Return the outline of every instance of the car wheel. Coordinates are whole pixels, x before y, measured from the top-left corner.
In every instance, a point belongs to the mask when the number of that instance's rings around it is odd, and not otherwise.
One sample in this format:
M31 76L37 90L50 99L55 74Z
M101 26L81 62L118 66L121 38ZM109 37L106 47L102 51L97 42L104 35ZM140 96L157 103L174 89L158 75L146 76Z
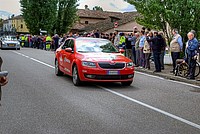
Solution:
M73 67L72 78L73 83L75 86L79 86L81 83L78 72L78 69L76 65Z
M124 86L130 86L132 83L132 81L128 81L126 82L122 82L120 83Z
M20 50L20 48L17 48L17 50Z
M55 62L55 74L58 76L62 76L64 73L59 69L59 65L57 59Z

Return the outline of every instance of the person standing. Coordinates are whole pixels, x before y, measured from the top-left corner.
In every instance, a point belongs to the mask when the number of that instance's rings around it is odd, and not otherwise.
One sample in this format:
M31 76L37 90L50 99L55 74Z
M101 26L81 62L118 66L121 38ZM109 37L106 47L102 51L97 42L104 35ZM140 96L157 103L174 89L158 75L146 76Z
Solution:
M143 50L144 56L144 58L145 62L144 60L145 65L145 69L151 70L150 69L150 63L151 49L150 44L146 39L145 41ZM150 38L149 35L146 37L147 39Z
M136 38L135 47L136 58L135 63L135 67L138 67L140 62L140 51L139 47L140 37L140 33L138 32L139 33L135 33Z
M126 46L126 57L130 58L131 60L132 58L132 45L130 40L128 39L132 36L129 34L127 34L126 37L126 44L125 42Z
M134 35L137 33L134 32L132 36L127 39L130 41L131 41L132 51L132 59L135 65L136 65L136 54L135 45L137 37Z
M197 53L198 49L198 41L195 37L194 33L190 32L186 35L188 36L188 40L187 44L186 51L185 50L186 54L184 59L184 63L186 61L188 63L189 67L189 77L188 75L187 79L191 79L192 80L196 78L194 78L196 66Z
M164 61L165 51L167 44L166 46L166 41L164 36L163 33L159 33L162 37L164 41L164 46L162 46L161 51L160 60L161 66L161 70L164 70Z
M160 60L161 50L165 43L164 44L164 40L160 34L157 33L159 32L154 32L154 37L151 39L147 39L148 42L152 42L152 48L153 56L154 60L155 68L154 72L161 72L161 65Z
M115 34L114 41L114 45L117 47L118 46L120 41L120 37L117 30L116 32L115 30L114 36Z
M55 45L54 50L55 52L59 46L59 39L60 39L58 35L59 34L55 34L54 38L53 36L54 43L54 47Z
M146 40L145 31L141 31L141 33L139 45L140 55L140 59L139 64L141 68L144 68L145 66L145 64L144 61L145 63L144 59L144 55L143 51L145 40Z
M173 32L173 38L171 42L170 43L170 49L172 58L173 66L173 70L170 72L173 73L175 72L176 63L176 60L180 58L180 53L182 50L183 46L182 37L178 34L178 30L177 29L173 29L172 34Z

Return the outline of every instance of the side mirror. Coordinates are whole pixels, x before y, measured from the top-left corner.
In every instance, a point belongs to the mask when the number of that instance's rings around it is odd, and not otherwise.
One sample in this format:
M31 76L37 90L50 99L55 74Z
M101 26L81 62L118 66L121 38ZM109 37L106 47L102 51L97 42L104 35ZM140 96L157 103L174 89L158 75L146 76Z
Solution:
M73 52L72 48L66 48L65 51L71 53Z
M124 49L119 49L119 52L123 54L125 51Z

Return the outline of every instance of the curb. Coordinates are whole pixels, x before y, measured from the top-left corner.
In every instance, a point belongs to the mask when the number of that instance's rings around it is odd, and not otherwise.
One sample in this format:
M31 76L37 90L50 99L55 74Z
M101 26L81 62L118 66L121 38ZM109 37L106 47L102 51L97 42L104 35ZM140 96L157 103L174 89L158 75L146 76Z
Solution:
M165 74L161 72L162 73L153 73L153 71L149 70L140 69L135 67L135 71L136 71L152 75L161 77L167 79L175 81L183 82L186 83L196 85L200 87L200 81L196 80L189 80L185 78L178 76L171 75L169 74Z

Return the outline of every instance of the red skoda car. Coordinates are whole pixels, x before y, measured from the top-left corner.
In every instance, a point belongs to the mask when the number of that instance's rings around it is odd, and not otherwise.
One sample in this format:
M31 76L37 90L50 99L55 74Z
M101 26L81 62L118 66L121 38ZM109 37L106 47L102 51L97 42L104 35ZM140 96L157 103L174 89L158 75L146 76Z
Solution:
M124 56L120 52L109 40L98 38L88 38L80 37L78 38L69 38L57 49L55 57L55 72L57 76L65 74L72 76L73 82L74 85L77 86L81 84L81 82L87 81L90 82L121 82L122 85L127 86L131 85L132 82L134 77L134 68L132 60L129 59Z

